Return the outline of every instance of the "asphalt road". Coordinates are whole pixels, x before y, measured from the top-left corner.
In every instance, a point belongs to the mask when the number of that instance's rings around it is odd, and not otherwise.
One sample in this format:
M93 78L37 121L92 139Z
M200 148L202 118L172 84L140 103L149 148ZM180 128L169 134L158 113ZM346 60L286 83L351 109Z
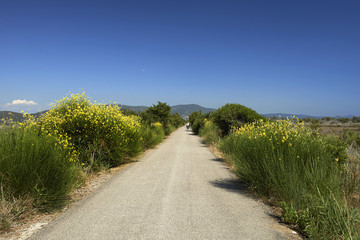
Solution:
M217 159L201 142L200 138L181 127L154 150L150 150L137 162L130 165L114 177L102 187L32 236L31 239L159 239L286 239L278 227L278 223L269 216L267 207L246 195L226 165Z

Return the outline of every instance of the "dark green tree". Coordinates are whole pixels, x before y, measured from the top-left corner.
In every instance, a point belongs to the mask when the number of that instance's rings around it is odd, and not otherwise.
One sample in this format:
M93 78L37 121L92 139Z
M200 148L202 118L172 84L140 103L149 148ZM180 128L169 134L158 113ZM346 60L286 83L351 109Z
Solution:
M199 130L204 126L205 115L200 111L198 112L194 112L189 115L189 120L191 127L192 131L196 134L199 134Z
M171 117L171 107L165 103L163 103L159 101L157 105L153 104L154 105L150 107L142 114L143 118L151 122L159 122L165 127L170 123Z
M230 131L232 126L233 127L238 127L244 124L248 123L253 122L260 119L266 120L266 118L265 117L260 115L255 111L249 108L239 104L227 104L222 107L213 113L212 118L213 118L213 122L218 126L221 131L222 135L223 136L227 135Z
M174 113L171 118L171 124L176 128L177 128L184 125L186 122L185 120L181 118L179 113Z

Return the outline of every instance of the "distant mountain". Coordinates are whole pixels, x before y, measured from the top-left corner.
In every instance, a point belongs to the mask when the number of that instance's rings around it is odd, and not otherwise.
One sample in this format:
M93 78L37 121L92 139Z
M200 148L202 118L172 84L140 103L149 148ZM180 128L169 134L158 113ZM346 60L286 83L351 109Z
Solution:
M23 121L24 119L23 115L24 114L15 112L9 111L0 111L0 122L3 119L11 119L17 122Z
M184 105L176 105L171 107L171 110L172 114L176 113L176 112L180 114L181 117L184 118L194 112L202 111L202 113L208 113L214 111L216 111L216 109L203 107L199 105L193 104L188 104Z

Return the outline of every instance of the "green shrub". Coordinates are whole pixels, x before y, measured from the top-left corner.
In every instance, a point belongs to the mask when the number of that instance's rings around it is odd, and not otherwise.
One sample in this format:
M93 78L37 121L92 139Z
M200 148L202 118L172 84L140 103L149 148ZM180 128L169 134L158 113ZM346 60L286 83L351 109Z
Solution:
M78 179L77 174L79 173L77 165L69 159L68 150L57 144L56 138L36 134L32 129L14 128L6 130L0 130L0 184L10 196L17 198L26 195L30 195L34 200L36 206L40 209L50 209L62 207L67 199L70 191Z
M169 135L177 129L173 126L174 125L168 124L164 129L165 135L168 136Z
M329 135L324 135L326 136L322 136L322 138L324 141L326 147L326 151L330 152L335 158L338 163L342 165L343 164L347 161L348 156L347 155L347 145L344 141L339 138L338 137Z
M190 114L189 118L189 122L191 126L192 131L196 134L199 134L200 129L203 127L205 119L205 115L200 111L201 112L194 112Z
M176 129L180 127L185 125L186 121L180 117L179 113L174 113L171 117L171 125L174 126L175 130Z
M222 107L213 113L212 118L213 122L217 125L222 132L222 136L223 136L227 135L230 131L232 127L239 127L244 124L256 121L257 120L261 119L265 120L266 118L260 115L253 110L242 105L238 104L227 104Z

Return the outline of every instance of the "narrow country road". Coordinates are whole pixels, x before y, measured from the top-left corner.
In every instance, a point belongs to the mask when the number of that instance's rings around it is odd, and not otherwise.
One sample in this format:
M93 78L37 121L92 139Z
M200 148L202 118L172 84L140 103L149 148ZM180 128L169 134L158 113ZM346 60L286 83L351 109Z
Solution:
M278 230L278 223L269 216L266 206L247 196L243 192L240 185L225 164L215 158L206 146L202 144L200 138L181 127L154 150L149 151L137 162L130 165L114 177L102 187L35 234L29 239L160 239L287 239L282 231Z

